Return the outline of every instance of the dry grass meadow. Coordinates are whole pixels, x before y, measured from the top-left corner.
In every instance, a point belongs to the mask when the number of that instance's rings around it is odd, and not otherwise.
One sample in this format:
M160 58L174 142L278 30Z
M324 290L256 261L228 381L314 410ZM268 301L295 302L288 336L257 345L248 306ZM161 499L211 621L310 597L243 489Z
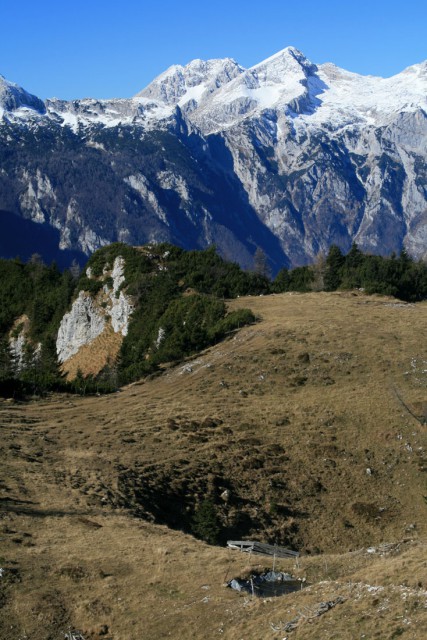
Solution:
M26 404L0 400L1 450L0 505L0 640L60 640L70 625L81 629L88 640L226 639L233 640L425 639L427 626L427 426L423 423L427 398L427 303L409 305L391 299L352 293L289 294L233 300L230 307L248 306L261 318L258 324L245 328L195 358L106 397L55 396ZM298 561L284 560L277 565L310 585L299 592L278 598L254 599L226 588L227 579L272 566L270 558L236 553L222 546L210 546L179 530L190 506L199 503L207 495L217 498L227 488L230 500L221 507L223 520L245 537L288 544L302 553ZM317 616L321 602L339 599L339 604Z

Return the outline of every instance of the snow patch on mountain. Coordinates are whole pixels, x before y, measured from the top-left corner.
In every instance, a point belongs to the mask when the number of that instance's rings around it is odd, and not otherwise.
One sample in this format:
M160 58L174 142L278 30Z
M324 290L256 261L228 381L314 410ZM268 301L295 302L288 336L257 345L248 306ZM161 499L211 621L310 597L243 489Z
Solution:
M166 105L178 105L183 108L188 103L198 104L204 97L214 93L245 70L232 59L214 59L206 61L198 59L192 61L185 66L177 65L172 66L154 80L151 84L136 95L137 98L148 98L156 100Z
M103 100L87 99L68 102L56 99L47 101L47 116L63 126L69 126L76 134L81 126L101 126L107 128L122 125L126 126L137 125L149 128L152 123L156 123L163 119L170 118L174 110L158 102L142 98L133 99L119 99Z

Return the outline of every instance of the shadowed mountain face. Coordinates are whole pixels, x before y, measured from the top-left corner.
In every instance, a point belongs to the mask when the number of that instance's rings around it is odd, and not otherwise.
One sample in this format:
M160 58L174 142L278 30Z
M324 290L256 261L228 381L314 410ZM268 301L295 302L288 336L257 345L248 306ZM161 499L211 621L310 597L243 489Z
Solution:
M6 211L0 211L0 226L2 230L0 241L0 255L5 258L13 258L18 257L25 262L34 254L41 255L48 263L55 262L60 269L69 266L74 260L82 266L86 261L86 257L82 252L65 249L59 249L59 231L46 224L39 224Z
M200 136L167 129L147 132L142 136L137 127L122 127L111 129L97 127L92 130L92 145L67 128L37 126L35 130L20 132L19 143L7 144L7 133L4 138L3 157L9 170L7 177L0 175L0 202L10 211L44 227L51 226L51 239L44 249L39 251L44 256L51 255L61 249L89 254L101 246L118 240L140 245L152 241L169 241L188 249L217 244L224 257L250 267L257 245L262 247L276 270L287 260L278 240L269 228L265 226L248 200L248 196L239 180L232 170L232 157L222 138L212 135L207 144ZM23 225L22 234L15 239L15 253L25 253L25 245L32 241ZM10 219L2 217L0 225L10 235Z
M89 254L101 246L117 240L134 244L168 241L187 248L202 248L214 243L222 255L250 268L258 245L269 257L273 273L283 266L295 266L309 262L335 243L346 251L355 240L362 249L385 255L404 246L415 258L424 258L427 248L426 138L427 78L425 62L387 79L357 76L329 64L315 66L296 50L288 48L247 71L232 60L194 61L185 67L173 66L132 99L61 101L42 101L2 78L0 86L0 209L56 230L41 252L47 258L61 249ZM32 239L27 226L14 239L19 254ZM0 217L0 231L12 235L9 218Z

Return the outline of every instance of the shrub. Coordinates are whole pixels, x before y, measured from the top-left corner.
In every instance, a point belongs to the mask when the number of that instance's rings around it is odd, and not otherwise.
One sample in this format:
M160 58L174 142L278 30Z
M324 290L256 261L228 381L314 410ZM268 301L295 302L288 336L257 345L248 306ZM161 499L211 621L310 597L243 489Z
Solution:
M216 507L212 499L208 498L201 502L193 517L191 529L193 534L197 537L212 545L218 544L221 531L221 526Z

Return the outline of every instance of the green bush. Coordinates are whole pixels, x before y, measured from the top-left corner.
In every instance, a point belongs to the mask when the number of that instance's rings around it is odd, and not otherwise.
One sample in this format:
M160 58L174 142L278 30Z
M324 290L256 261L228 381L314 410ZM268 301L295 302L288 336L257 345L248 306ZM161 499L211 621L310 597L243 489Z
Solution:
M226 313L225 305L221 300L196 294L178 298L170 303L158 322L158 327L164 331L164 339L159 346L153 359L156 363L168 361L178 360L205 347L211 343L211 330Z
M253 324L257 320L251 309L243 308L234 311L221 318L215 325L211 333L212 340L216 341L223 338L228 334L246 325Z
M208 498L201 502L194 515L191 528L193 535L212 545L218 544L221 531L221 526L216 507L212 499Z

